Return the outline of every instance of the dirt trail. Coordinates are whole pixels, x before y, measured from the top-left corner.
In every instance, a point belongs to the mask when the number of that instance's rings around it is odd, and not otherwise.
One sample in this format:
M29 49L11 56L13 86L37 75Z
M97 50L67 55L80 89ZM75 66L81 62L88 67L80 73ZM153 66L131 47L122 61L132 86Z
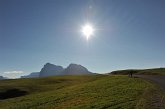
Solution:
M150 100L150 105L151 105L150 109L165 109L165 98L164 100L165 97L160 95L159 93L152 93L152 96ZM134 77L138 77L146 79L152 81L156 83L161 87L165 89L165 76L155 75L134 75Z
M139 77L150 80L160 85L161 86L163 86L161 87L165 89L165 76L155 75L135 75L135 77Z

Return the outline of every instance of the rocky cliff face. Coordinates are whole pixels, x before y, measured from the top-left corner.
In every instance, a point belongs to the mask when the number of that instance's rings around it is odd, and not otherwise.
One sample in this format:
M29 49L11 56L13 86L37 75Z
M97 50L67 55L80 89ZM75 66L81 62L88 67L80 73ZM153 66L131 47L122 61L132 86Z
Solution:
M53 64L47 63L46 63L42 69L41 69L39 77L43 77L56 75L60 75L61 73L64 69L62 66L57 66Z
M61 66L53 65L55 64L46 63L43 68L42 68L40 72L35 72L25 76L21 76L21 78L27 78L42 77L52 76L59 75L79 75L94 74L90 72L89 73L88 69L81 65L75 64L71 64L66 68L65 69Z
M62 73L62 75L80 75L87 74L91 74L91 72L89 72L87 68L86 68L81 65L75 64L71 64L65 69L64 70Z

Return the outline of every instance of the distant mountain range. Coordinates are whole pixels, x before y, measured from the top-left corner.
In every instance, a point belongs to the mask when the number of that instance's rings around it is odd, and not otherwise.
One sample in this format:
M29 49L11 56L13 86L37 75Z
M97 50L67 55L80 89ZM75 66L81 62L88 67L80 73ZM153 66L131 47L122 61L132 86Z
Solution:
M34 72L30 74L25 76L21 76L21 78L28 78L43 77L51 76L60 75L80 75L93 74L92 72L88 71L88 69L81 65L75 64L70 64L67 68L63 68L62 66L55 65L50 63L46 63L43 68L42 68L40 72Z
M8 79L8 78L1 76L0 75L0 80Z
M28 75L22 76L20 77L22 78L34 78L39 77L40 72L34 72Z

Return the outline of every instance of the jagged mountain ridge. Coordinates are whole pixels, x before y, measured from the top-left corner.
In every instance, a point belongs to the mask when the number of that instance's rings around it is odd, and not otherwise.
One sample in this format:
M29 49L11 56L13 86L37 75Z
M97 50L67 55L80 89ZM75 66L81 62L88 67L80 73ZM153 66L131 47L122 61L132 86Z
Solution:
M71 63L67 68L63 68L62 66L55 65L50 63L46 63L43 67L40 72L34 72L30 74L25 76L21 76L21 78L27 78L42 77L52 76L61 75L80 75L93 74L92 72L88 71L88 69L81 65Z
M23 78L30 78L45 77L49 76L64 75L82 75L91 74L95 74L89 71L88 70L88 69L81 65L71 63L67 68L63 68L62 66L55 65L50 63L46 63L43 67L40 72L34 72L28 75L22 76L20 77Z
M69 75L82 74L90 74L92 73L88 71L88 69L81 65L75 64L71 64L65 69L64 70L62 73L64 75Z
M44 77L49 76L60 75L61 73L64 69L62 66L58 66L50 63L46 63L42 69L41 69L39 77Z
M87 68L86 68L81 65L71 63L73 64L71 64L66 68L65 69L61 66L53 65L55 64L46 63L42 69L41 69L40 73L40 77L52 76L57 75L80 75L87 74L91 74L91 72L89 72Z

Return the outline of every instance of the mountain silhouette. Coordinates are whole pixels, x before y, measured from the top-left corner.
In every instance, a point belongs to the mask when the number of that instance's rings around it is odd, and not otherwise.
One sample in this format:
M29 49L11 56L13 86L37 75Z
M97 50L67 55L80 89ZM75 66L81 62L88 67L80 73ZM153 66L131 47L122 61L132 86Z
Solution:
M20 77L22 78L35 78L39 77L40 73L41 72L33 72L28 75L22 76Z
M86 68L81 65L75 64L71 64L65 69L64 70L62 73L62 75L80 75L87 74L91 74L91 72L89 72L87 68Z
M8 79L6 77L0 76L0 80Z
M88 71L89 70L81 65L71 63L73 64L71 64L66 68L65 69L61 66L53 65L55 64L46 63L42 69L41 69L39 77L56 76L54 75L79 75L92 74L92 73Z
M61 66L58 66L53 64L47 63L46 63L43 68L42 68L40 72L39 77L44 77L57 75L61 75L61 72L65 69Z
M20 77L23 78L28 78L43 77L51 76L62 75L80 75L95 74L89 71L88 70L88 69L81 65L75 64L71 63L73 64L68 64L70 65L66 68L65 69L61 66L55 65L50 63L46 63L43 67L40 72L34 72L28 75L22 76Z

